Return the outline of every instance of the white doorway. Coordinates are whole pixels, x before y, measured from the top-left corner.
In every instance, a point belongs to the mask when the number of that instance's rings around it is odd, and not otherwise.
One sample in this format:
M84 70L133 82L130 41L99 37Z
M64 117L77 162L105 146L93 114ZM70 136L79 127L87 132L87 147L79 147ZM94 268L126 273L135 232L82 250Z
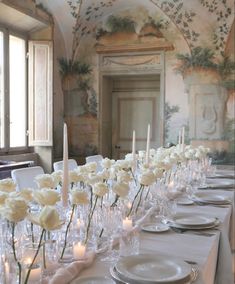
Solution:
M134 129L136 133L136 150L142 150L146 148L147 126L149 123L151 127L150 143L152 147L158 147L160 144L160 124L158 123L160 120L160 75L156 76L129 76L113 78L112 103L112 158L117 159L123 158L127 153L131 152L132 144L132 134Z
M156 148L163 144L163 116L164 112L163 107L164 106L161 94L161 89L160 74L151 75L106 76L104 76L102 86L103 84L101 122L101 129L103 150L101 153L105 156L116 159L122 159L127 153L131 152L132 144L132 135L134 129L136 132L136 151L146 149L147 125L151 124L150 146Z
M165 52L161 52L121 53L99 54L99 108L98 112L99 116L99 153L106 157L118 159L124 157L126 153L131 151L133 129L136 131L136 150L144 150L146 147L147 129L147 125L151 124L151 147L156 148L164 144L164 108L165 88L164 58Z

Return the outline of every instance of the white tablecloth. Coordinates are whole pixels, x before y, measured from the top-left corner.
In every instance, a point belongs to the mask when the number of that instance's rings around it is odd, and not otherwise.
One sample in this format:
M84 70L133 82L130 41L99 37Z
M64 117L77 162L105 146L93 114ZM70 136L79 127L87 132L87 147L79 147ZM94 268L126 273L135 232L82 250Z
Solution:
M195 283L199 284L211 284L215 283L220 284L232 284L233 282L231 254L229 243L229 232L232 210L232 205L225 207L203 206L192 205L188 206L178 206L177 211L180 212L199 214L203 213L209 216L216 217L222 222L218 229L207 231L215 233L211 236L199 236L190 231L183 233L177 233L170 230L163 233L152 233L140 232L140 253L159 253L180 258L184 260L195 261L199 270L199 275ZM100 261L100 257L98 255L93 264L88 268L82 271L79 277L92 276L99 276L110 275L109 272L110 263ZM234 192L216 190L216 194L221 194L227 196L233 200ZM211 190L207 190L207 192L211 192ZM76 283L75 279L72 283Z

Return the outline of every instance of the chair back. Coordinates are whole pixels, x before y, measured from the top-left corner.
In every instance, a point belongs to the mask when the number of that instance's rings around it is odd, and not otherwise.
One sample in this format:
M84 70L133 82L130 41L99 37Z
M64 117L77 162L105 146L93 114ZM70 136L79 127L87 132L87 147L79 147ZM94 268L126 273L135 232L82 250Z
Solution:
M77 162L75 161L77 160L72 159L68 159L68 170L71 171L77 168L78 166ZM53 167L54 171L63 170L63 161L58 161L53 163Z
M20 190L24 188L38 188L36 181L35 183L35 178L37 175L44 174L44 171L42 167L40 166L36 166L34 167L30 167L12 170L11 172L11 176L17 186L17 189Z
M97 172L103 171L101 170L103 169L100 162L103 160L103 156L101 155L93 155L91 156L87 156L86 159L86 163L92 162L96 162L97 164Z

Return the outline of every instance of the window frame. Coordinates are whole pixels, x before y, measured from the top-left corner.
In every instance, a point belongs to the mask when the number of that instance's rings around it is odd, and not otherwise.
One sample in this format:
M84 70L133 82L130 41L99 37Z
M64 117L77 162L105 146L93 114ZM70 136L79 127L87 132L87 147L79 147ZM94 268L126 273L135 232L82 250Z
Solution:
M7 26L0 24L0 30L3 34L3 55L4 59L3 61L4 83L4 117L5 115L4 124L4 147L0 149L0 154L21 154L31 152L31 147L28 146L28 137L27 133L28 127L28 62L27 58L28 50L28 42L29 38L27 33L22 32ZM25 111L25 119L26 123L25 128L26 129L25 146L15 147L10 147L10 65L9 67L10 59L9 49L10 41L10 36L18 37L25 40Z

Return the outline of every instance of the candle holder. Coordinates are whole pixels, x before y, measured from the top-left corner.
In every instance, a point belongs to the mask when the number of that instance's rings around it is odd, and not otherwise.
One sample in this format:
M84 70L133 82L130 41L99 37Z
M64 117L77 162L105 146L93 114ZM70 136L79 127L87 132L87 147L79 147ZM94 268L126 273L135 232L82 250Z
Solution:
M86 259L86 246L80 242L74 242L73 245L73 260L77 261L81 261Z

